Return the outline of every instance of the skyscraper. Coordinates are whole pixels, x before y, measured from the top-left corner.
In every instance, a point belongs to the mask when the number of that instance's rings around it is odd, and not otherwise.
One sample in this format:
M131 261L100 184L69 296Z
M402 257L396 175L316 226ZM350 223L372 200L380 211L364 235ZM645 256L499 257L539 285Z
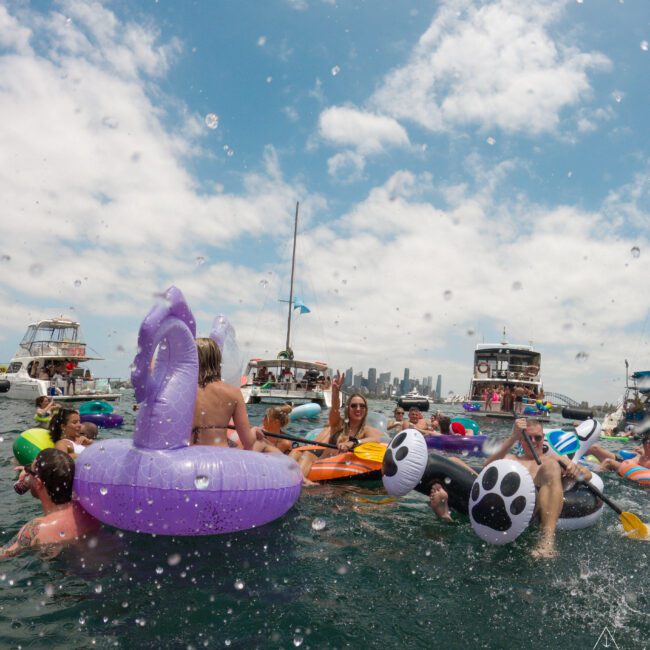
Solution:
M409 381L410 372L409 368L405 368L404 371L403 379L401 385L401 389L402 393L406 393L410 391L410 379Z
M344 384L347 386L351 386L353 382L353 368L351 367L345 371L345 379Z
M439 374L437 377L435 394L436 392L436 398L438 401L442 399L442 376Z
M377 372L376 368L370 368L368 371L368 388L371 393L375 393L377 389Z

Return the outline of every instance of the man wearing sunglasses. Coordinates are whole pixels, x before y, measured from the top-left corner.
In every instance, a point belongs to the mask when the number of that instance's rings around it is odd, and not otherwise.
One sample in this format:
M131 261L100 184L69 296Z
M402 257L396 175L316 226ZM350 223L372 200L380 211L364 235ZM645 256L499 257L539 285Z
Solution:
M533 551L533 557L553 557L555 553L555 529L564 501L564 492L563 479L576 479L581 477L588 481L591 477L591 471L569 461L564 469L554 457L544 455L544 435L542 423L535 419L518 418L514 423L510 437L505 440L497 451L488 458L485 465L497 460L505 458L516 461L526 467L533 478L537 491L536 513L540 521L541 535L539 543ZM516 443L520 443L524 454L519 456L508 453ZM537 464L533 453L524 437L526 430L541 464Z
M38 498L41 503L43 514L24 525L13 539L0 549L0 559L11 557L29 548L38 547L43 550L50 550L62 545L71 544L87 535L97 531L99 527L99 522L83 510L77 503L72 501L72 489L74 477L74 462L69 455L51 447L40 452L31 465L26 465L22 470L16 488L16 492L23 493L26 485L34 498Z

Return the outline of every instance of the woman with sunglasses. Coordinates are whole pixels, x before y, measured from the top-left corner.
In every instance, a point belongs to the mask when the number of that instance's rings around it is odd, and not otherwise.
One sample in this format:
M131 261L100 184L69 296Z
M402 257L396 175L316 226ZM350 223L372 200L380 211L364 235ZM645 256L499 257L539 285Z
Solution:
M368 406L366 398L362 395L356 392L349 395L345 405L343 419L340 413L340 390L344 381L344 376L338 371L332 381L332 404L330 409L328 425L315 439L313 443L324 442L337 445L338 450L323 448L322 452L318 451L318 457L315 453L308 451L302 452L298 448L290 454L299 463L304 477L308 476L312 464L318 458L325 458L349 451L361 442L376 442L382 439L382 432L366 424Z
M394 414L394 419L389 421L387 428L389 431L393 429L401 430L404 416L404 410L401 406L397 406L394 411L393 416Z

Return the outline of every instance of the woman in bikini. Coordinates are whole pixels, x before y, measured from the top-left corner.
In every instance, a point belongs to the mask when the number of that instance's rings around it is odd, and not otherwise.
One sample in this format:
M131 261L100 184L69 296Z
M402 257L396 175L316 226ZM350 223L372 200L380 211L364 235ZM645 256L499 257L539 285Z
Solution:
M255 442L255 436L251 431L245 404L240 390L221 381L221 352L216 342L209 338L198 338L196 342L199 362L199 370L198 385L192 429L192 444L228 447L237 445L229 444L228 429L231 417L240 440L245 449L251 450Z

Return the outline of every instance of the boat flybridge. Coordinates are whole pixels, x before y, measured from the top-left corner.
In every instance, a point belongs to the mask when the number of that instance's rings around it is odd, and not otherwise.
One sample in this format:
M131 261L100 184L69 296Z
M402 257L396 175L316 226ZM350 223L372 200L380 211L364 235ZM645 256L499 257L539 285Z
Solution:
M79 367L82 363L93 360L101 360L101 357L92 357L87 355L86 348L78 322L62 317L46 319L30 324L18 348L5 373L0 374L0 397L28 400L33 400L40 396L50 395L56 402L72 402L96 400L110 401L119 399L119 393L113 393L108 380L92 379L90 370Z
M300 403L316 402L323 407L330 408L332 399L331 384L327 363L318 361L308 361L296 360L290 345L292 314L294 309L300 308L301 314L310 312L303 304L294 299L294 277L299 204L297 203L295 212L293 246L289 300L284 302L288 302L288 316L285 349L274 359L262 359L254 358L249 361L245 374L242 378L241 390L246 403L283 403L287 402Z
M532 415L541 420L550 420L550 415L545 405L540 407L543 390L540 373L541 369L541 354L533 349L532 345L511 344L506 341L504 332L504 340L498 344L477 344L474 356L473 376L470 383L469 400L463 403L463 408L475 415L485 415L497 418L511 419L525 415ZM503 398L504 392L512 394L512 403L505 402ZM488 404L486 394L491 392L493 397Z

